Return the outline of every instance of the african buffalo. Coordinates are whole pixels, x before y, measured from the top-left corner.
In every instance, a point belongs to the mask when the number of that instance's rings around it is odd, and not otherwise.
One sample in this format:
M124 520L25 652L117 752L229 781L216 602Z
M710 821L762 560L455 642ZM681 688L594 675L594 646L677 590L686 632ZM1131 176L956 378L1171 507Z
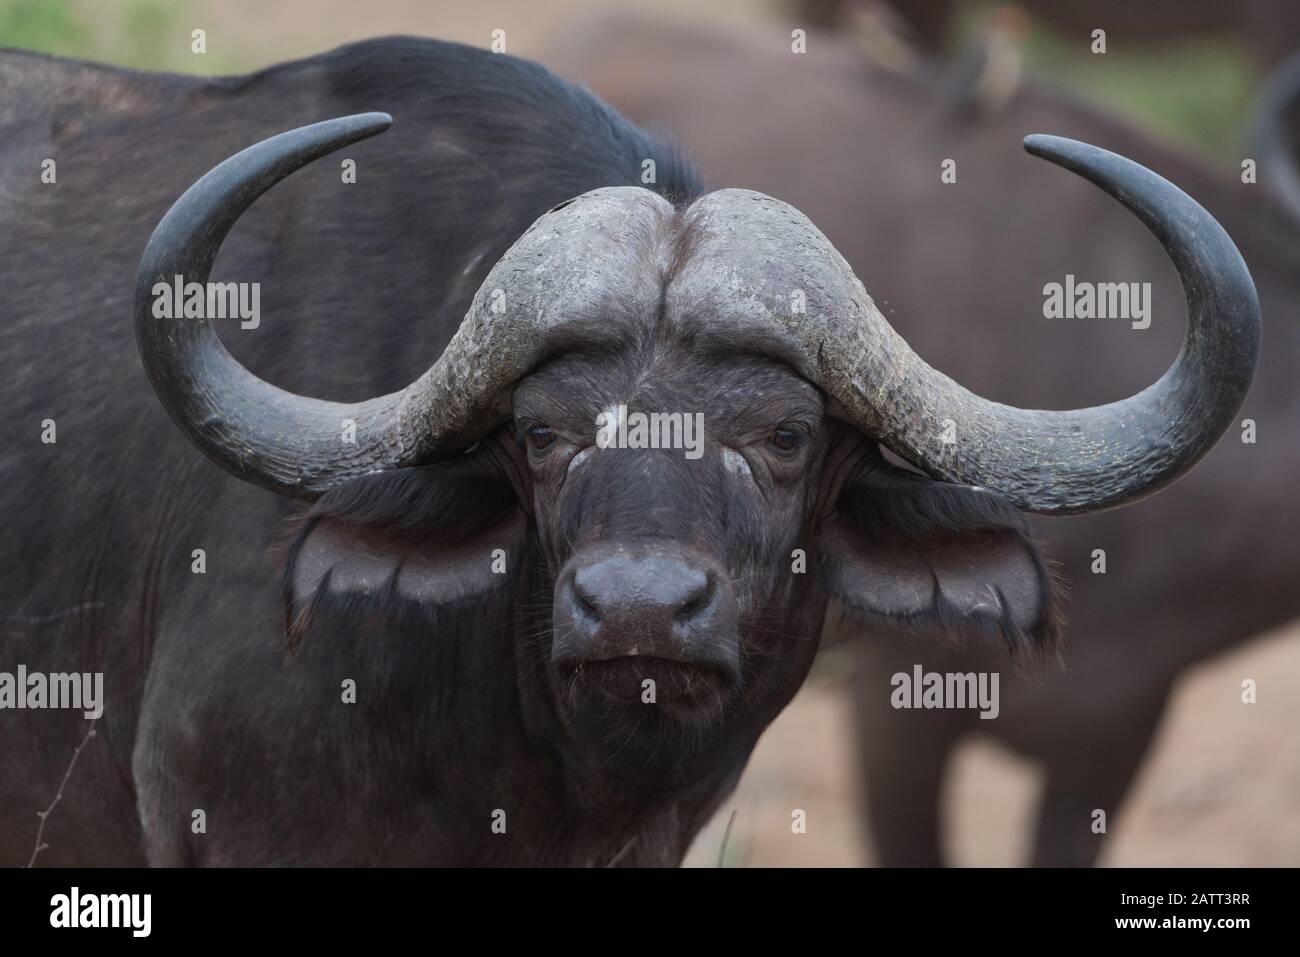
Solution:
M807 213L841 251L918 353L983 394L1040 409L1102 402L1140 387L1177 350L1182 294L1157 245L1103 197L1025 163L1009 146L1033 130L1046 129L1106 146L1169 174L1225 223L1250 266L1266 313L1293 320L1300 297L1300 233L1265 193L1274 174L1261 159L1258 183L1244 183L1236 160L1215 172L1069 96L1025 83L1003 114L978 122L949 123L942 86L873 69L850 44L822 36L792 56L787 34L709 31L621 17L575 29L549 61L638 121L674 131L708 175L781 196ZM856 684L870 828L880 860L887 864L940 863L939 794L951 753L971 732L984 732L1043 765L1047 774L1032 857L1038 865L1093 862L1104 840L1092 830L1094 808L1116 812L1146 751L1175 680L1196 663L1300 614L1299 506L1290 481L1300 470L1300 395L1295 376L1300 324L1271 323L1268 350L1239 427L1182 483L1137 508L1035 525L1069 585L1064 668L1002 677L1000 717L986 722L970 711L903 711L890 707L890 676L923 661L927 669L963 673L1001 669L996 653L978 644L927 645L882 634ZM1138 332L1128 323L1045 320L1043 288L1069 274L1092 280L1151 281L1154 305L1152 327ZM956 183L940 182L946 159L955 160ZM1105 552L1106 573L1095 573L1098 548Z
M5 444L5 660L34 672L104 672L105 710L42 834L44 863L262 864L401 863L673 864L734 783L760 733L795 693L812 661L830 595L865 621L994 640L1029 659L1052 649L1056 618L1052 580L1018 510L1075 514L1120 505L1173 483L1233 424L1257 364L1259 313L1251 278L1226 233L1182 191L1132 161L1072 140L1032 136L1026 148L1116 196L1164 245L1189 290L1186 347L1164 377L1132 398L1074 411L1028 411L979 398L922 362L892 330L832 244L795 207L748 189L703 190L682 161L594 98L528 62L434 41L389 38L228 80L151 76L16 53L4 54L3 327L10 437ZM30 858L35 818L59 787L84 724L75 712L5 712L2 860ZM260 284L265 317L218 336L204 303L213 281ZM632 415L703 417L694 451L621 441ZM39 179L45 156L58 159L57 184ZM889 464L882 445L929 475ZM595 436L614 421L619 445ZM52 421L58 441L35 438Z

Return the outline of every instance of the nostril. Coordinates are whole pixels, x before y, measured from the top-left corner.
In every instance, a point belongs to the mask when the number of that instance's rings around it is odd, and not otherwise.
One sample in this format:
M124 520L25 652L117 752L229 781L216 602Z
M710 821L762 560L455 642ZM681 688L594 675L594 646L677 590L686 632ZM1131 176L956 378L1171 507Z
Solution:
M713 600L714 585L711 576L701 575L701 580L699 584L692 587L690 591L680 602L673 618L680 624L686 624L706 610Z
M674 616L678 623L686 624L693 618L705 607L705 602L703 598L697 598L691 600L677 611Z
M575 590L575 604L578 611L583 615L593 621L599 622L601 616L597 606L580 592Z
M598 602L593 593L585 586L581 574L575 576L572 591L574 608L577 612L592 622L599 623L601 616Z

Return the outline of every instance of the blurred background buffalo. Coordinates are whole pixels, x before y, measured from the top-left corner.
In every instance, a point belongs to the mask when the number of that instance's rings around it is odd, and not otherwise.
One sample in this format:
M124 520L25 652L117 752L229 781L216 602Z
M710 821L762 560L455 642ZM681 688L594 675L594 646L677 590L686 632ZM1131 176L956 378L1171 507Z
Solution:
M1193 474L1162 495L1122 510L1079 519L1034 521L1072 591L1063 667L1017 676L999 651L844 632L835 623L809 684L764 737L738 790L697 842L690 861L703 865L963 864L1297 865L1300 854L1300 634L1288 626L1300 615L1300 376L1300 185L1295 164L1300 104L1300 11L1292 1L1024 0L1015 5L956 0L800 0L475 2L312 0L0 0L0 45L187 73L239 73L369 36L408 32L497 48L538 60L587 86L641 124L669 132L697 162L711 185L755 187L799 206L836 243L892 323L929 362L989 398L1043 409L1109 402L1143 387L1172 360L1183 331L1182 295L1158 245L1132 218L1095 189L1023 154L1019 141L1031 131L1069 135L1125 154L1173 180L1212 212L1236 240L1258 284L1266 325L1263 365L1242 416L1254 421L1253 443L1232 432ZM964 712L896 711L889 705L890 675L919 665L935 671L1001 671L1001 716L990 722ZM1152 283L1152 325L1043 319L1043 286L1069 274L1081 280ZM207 53L190 52L194 29L205 30ZM790 829L794 809L806 811L807 834ZM956 183L940 182L943 161L955 160Z

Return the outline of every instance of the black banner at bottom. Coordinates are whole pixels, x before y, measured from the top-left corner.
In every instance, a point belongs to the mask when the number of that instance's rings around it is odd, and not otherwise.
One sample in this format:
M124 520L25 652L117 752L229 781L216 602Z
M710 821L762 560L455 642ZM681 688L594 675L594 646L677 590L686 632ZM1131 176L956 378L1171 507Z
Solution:
M650 939L680 922L715 926L725 940L780 928L789 933L849 933L857 940L919 934L918 942L1113 938L1183 945L1194 937L1230 946L1262 930L1270 939L1289 928L1296 871L1223 869L858 871L802 870L560 871L532 870L7 870L0 877L0 924L7 942L146 943L325 943L336 945L402 934L434 943L439 935L459 930L490 934L494 945L513 930L528 936L642 926Z

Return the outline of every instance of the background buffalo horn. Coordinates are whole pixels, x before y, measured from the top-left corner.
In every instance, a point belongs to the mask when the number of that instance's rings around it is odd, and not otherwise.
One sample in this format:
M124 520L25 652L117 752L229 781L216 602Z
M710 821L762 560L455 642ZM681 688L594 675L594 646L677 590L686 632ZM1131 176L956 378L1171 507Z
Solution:
M1259 160L1258 179L1283 206L1296 223L1300 224L1300 164L1297 160L1297 152L1300 148L1294 129L1300 128L1300 52L1295 52L1275 69L1267 79L1252 121L1251 137Z

